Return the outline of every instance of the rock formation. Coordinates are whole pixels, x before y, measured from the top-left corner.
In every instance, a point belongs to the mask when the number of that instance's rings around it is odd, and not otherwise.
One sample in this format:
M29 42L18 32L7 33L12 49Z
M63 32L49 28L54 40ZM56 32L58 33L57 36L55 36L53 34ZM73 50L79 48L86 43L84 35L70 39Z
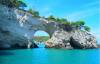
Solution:
M57 31L55 31L55 32L52 37L52 38L47 41L46 43L46 47L49 48L53 47L54 48L60 48L73 49L84 49L93 48L97 48L96 39L94 36L85 31L79 30L74 30L69 32L67 31L61 30L63 31L59 30Z
M74 48L83 49L92 48L96 48L97 46L95 37L87 32L79 30L75 30L71 29L69 32L69 28L72 28L70 27L65 29L65 27L63 27L63 25L53 21L48 21L42 18L38 18L32 17L33 16L29 13L23 10L19 10L14 8L9 8L4 5L1 5L0 3L0 49L8 49L25 48L34 48L38 46L32 41L32 40L35 32L39 30L41 30L46 31L50 36L52 38L45 43L46 47L59 48L73 49Z
M0 49L7 49L12 48L10 49L15 48L29 48L33 47L31 48L37 47L34 42L32 42L34 34L36 31L41 30L46 31L51 37L52 33L56 30L54 29L57 29L56 24L55 22L50 22L46 20L45 19L32 17L33 16L29 13L23 10L21 10L13 8L8 8L7 6L3 5L0 4Z

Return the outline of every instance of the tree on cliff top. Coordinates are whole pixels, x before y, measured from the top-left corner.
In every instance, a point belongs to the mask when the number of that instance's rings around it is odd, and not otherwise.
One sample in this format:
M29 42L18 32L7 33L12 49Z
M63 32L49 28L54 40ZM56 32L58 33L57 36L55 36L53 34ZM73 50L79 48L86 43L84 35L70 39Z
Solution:
M23 7L27 7L26 3L25 3L21 0L0 0L0 3L9 7L17 7L15 8Z
M18 9L19 8L21 7L22 8L27 7L26 3L24 3L24 2L20 0L16 2L15 5Z
M84 30L85 30L89 32L90 31L90 27L86 26L84 26Z
M27 11L31 14L32 14L33 17L40 17L39 14L39 12L31 9L31 8Z
M46 19L50 21L51 20L52 21L56 21L56 18L52 15L51 15Z
M80 20L81 21L71 22L71 25L77 29L80 29L84 27L85 23L84 21Z
M85 22L82 20L81 20L74 22L67 21L67 19L63 18L56 18L52 15L48 17L47 20L51 21L49 20L54 21L60 23L68 27L69 26L70 26L76 29L80 29L81 30L82 29L86 31L90 31L90 27L86 26L85 27Z
M68 19L62 18L57 18L52 15L51 15L46 19L50 21L50 20L53 21L64 24L66 24L67 20Z

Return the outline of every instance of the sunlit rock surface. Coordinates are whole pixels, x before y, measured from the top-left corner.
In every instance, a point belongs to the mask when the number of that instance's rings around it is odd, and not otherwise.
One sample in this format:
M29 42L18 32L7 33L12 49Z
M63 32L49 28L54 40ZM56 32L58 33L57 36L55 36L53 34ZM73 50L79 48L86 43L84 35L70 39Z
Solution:
M55 31L51 39L49 39L46 43L46 47L49 48L53 47L56 48L60 48L73 49L86 49L93 48L97 48L96 39L94 36L89 33L85 31L79 30L70 31L70 32L62 30L63 31L59 30L57 31Z
M64 29L63 25L60 24L56 22L50 21L48 21L42 18L38 18L32 17L32 15L25 11L16 9L14 8L9 8L3 5L0 5L0 49L4 49L17 48L34 48L38 46L33 42L35 41L32 41L34 34L36 31L41 30L45 31L50 35L51 39L46 42L45 43L46 46L45 47L59 48L63 48L70 49L77 48L81 49L88 48L95 48L97 47L96 42L96 41L95 37L88 33L83 31L78 30L74 31L70 31L71 32L64 30ZM69 28L67 29L69 30Z

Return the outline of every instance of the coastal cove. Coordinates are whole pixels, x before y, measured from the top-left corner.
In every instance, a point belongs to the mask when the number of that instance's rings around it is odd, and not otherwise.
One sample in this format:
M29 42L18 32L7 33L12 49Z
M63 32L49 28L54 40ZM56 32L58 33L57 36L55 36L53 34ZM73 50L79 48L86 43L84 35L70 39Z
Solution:
M23 49L17 50L19 49L13 50L1 50L0 53L0 64L100 64L100 49L90 49L82 50L76 49L72 50L60 49L56 49L50 48L52 49L48 48L50 49L42 48L36 48L34 49Z

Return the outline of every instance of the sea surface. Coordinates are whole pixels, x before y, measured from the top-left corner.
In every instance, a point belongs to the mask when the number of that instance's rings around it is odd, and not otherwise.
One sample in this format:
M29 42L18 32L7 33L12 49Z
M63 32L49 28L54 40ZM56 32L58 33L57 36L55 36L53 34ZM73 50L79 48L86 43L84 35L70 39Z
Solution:
M52 49L40 48L37 48L33 49L24 49L8 50L3 50L1 51L0 49L0 64L100 64L100 49L94 49L80 50L76 49L72 50L60 49Z

